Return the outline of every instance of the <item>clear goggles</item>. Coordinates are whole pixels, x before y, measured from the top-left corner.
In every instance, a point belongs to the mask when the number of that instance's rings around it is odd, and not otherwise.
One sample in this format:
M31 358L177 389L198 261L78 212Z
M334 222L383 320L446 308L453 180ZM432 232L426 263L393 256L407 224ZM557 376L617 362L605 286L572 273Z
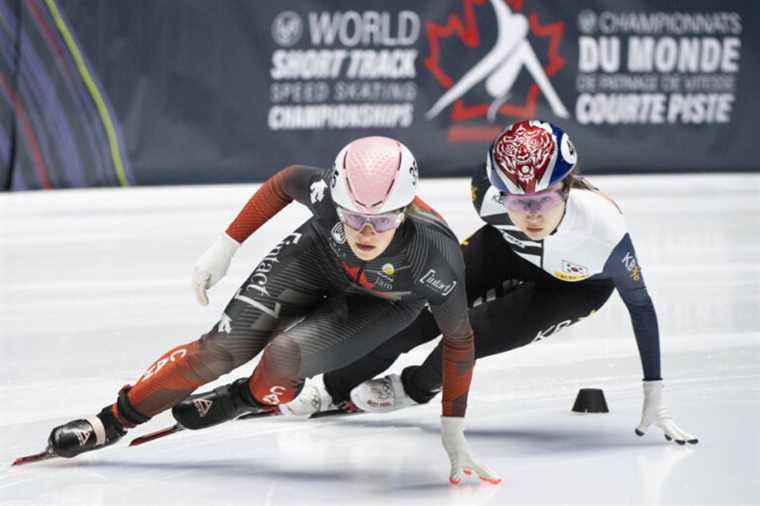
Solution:
M348 210L338 206L336 208L338 216L342 223L356 231L361 231L368 223L377 234L398 228L403 221L404 217L404 208L380 214L365 214Z
M502 193L501 198L502 204L511 212L521 214L538 214L547 212L565 202L568 193L561 189L559 190L547 190L533 194L521 195Z

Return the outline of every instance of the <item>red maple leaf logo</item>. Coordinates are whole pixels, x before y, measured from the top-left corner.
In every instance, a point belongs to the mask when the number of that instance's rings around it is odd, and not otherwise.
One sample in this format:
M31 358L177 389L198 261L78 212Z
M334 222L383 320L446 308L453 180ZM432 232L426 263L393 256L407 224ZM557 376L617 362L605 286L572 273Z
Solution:
M463 6L462 14L453 12L448 15L446 23L442 25L434 22L426 22L426 32L431 54L424 61L425 67L430 71L438 83L446 89L451 88L455 82L441 65L441 40L456 36L467 48L474 49L480 47L480 34L477 24L475 7L484 5L488 0L462 0ZM560 21L542 25L537 14L532 11L527 14L531 34L537 38L549 38L547 61L544 70L547 76L551 77L564 67L566 62L559 54L559 47L564 36L565 22ZM534 83L529 87L525 101L521 104L503 103L497 111L504 116L526 119L533 119L540 90L538 84ZM486 117L488 112L489 104L481 103L467 105L462 97L453 103L451 120L456 122ZM478 140L483 137L491 137L501 130L497 127L481 127L470 133L470 139L465 132L464 138L450 130L450 140ZM504 0L513 12L521 12L523 8L523 0Z

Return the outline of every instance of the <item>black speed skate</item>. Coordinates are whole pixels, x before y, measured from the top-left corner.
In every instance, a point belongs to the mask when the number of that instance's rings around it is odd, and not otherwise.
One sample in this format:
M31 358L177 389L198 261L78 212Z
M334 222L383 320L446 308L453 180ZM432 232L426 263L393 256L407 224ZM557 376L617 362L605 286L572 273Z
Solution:
M248 378L241 378L230 384L215 389L209 392L192 395L175 405L172 410L172 414L182 428L195 430L213 426L236 418L242 415L258 413L266 413L276 410L275 406L260 405L253 397L248 386Z
M240 417L268 416L279 413L277 406L270 406L259 404L253 397L248 386L248 378L241 378L228 385L217 388L209 392L192 395L175 405L172 409L172 414L178 424L136 438L130 442L130 446L137 446L157 439L162 438L186 429L195 430L206 428Z
M127 429L146 422L149 418L137 412L130 402L127 395L130 387L125 385L119 392L116 404L104 407L98 415L83 419L77 419L57 427L52 430L48 439L48 446L43 452L18 458L11 465L20 465L49 459L57 457L71 458L85 452L105 447L117 442L126 434Z
M113 444L126 434L125 428L120 424L111 411L111 406L107 406L98 415L85 419L78 419L54 428L49 436L47 448L39 453L18 458L11 464L15 466L36 462L58 457L71 458L85 452L97 449Z
M85 419L74 420L52 430L48 441L49 447L57 457L72 458L82 453L110 445L116 442L126 434L126 430L117 420L111 411L111 407L107 406L98 415Z

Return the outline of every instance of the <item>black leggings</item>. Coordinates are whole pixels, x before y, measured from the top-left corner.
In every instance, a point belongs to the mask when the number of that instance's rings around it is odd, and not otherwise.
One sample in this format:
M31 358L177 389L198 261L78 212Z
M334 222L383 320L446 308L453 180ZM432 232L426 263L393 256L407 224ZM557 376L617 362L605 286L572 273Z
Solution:
M474 331L476 359L511 350L545 338L593 314L608 300L615 286L608 280L565 282L556 279L514 253L505 243L497 229L486 225L461 244L466 266L466 278L470 320ZM424 310L413 323L364 357L347 366L324 375L325 386L335 401L349 400L350 391L361 382L374 377L392 365L399 355L438 337L440 332L431 313ZM417 402L427 402L437 393L441 384L442 350L440 342L421 366L407 368L402 376L405 390Z

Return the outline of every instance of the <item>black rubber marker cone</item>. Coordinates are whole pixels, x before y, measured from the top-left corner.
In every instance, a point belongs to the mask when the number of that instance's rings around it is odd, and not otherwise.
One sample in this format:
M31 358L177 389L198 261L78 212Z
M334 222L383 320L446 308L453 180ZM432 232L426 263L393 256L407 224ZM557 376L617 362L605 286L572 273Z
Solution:
M593 389L585 388L579 390L577 397L573 406L572 411L578 413L607 413L609 411L602 389Z

